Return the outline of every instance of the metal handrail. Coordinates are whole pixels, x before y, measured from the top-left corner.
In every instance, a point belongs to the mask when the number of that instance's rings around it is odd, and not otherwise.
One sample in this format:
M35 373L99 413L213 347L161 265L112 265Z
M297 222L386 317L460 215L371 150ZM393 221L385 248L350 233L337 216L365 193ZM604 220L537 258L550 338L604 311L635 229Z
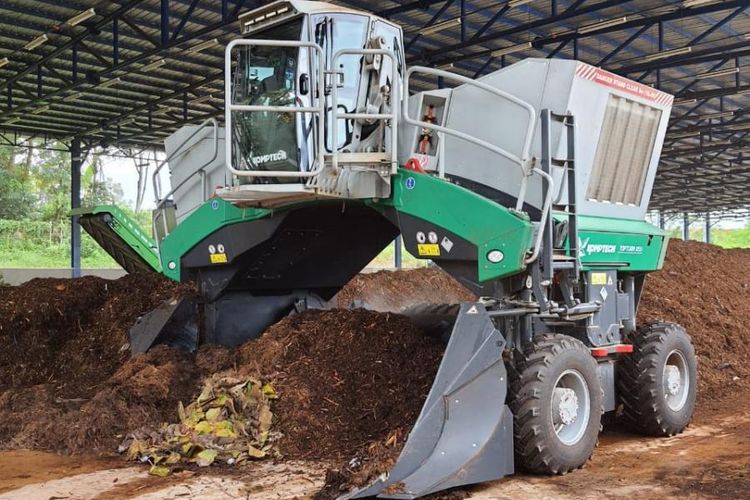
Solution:
M498 146L463 132L431 123L414 119L409 116L408 99L402 100L402 117L405 122L414 126L430 129L460 138L504 157L519 165L522 173L521 187L516 209L521 210L523 206L527 180L526 177L532 174L533 170L527 172L526 165L529 160L529 156L534 129L536 125L536 110L532 105L510 94L484 83L447 71L421 66L413 66L408 69L404 76L403 95L408 97L410 88L409 84L411 76L415 73L420 73L440 77L473 86L518 105L524 109L529 115L529 122L527 127L523 150L520 157Z
M529 264L533 262L538 258L540 251L543 237L546 226L545 221L546 221L551 207L553 196L553 190L554 182L551 175L538 168L533 168L532 172L538 174L548 183L548 187L545 199L541 216L539 228L537 232L532 253L529 257L524 260L525 264Z
M218 156L218 121L214 118L210 118L201 123L201 125L183 141L180 144L173 153L159 164L152 175L152 181L154 189L154 195L156 199L156 209L160 208L167 199L188 180L216 160ZM173 187L162 199L161 194L161 181L159 177L159 173L164 165L168 164L171 160L187 151L181 149L188 143L200 132L210 124L213 125L214 139L214 152L212 158L191 174L184 179L177 187Z
M319 105L302 107L286 106L240 105L233 104L231 71L232 61L232 50L238 46L261 46L310 48L317 52L319 60L323 61L323 49L317 44L312 42L244 39L237 39L229 43L225 52L225 125L227 132L225 143L226 158L225 163L226 167L233 175L241 177L307 178L316 176L323 168L325 144L322 132L318 130L318 152L313 169L307 172L237 170L232 164L232 111L257 112L314 113L319 116L319 123L323 123L325 116L325 103L322 96L325 86L324 76L322 68L318 72L317 90L320 94Z
M156 201L155 213L152 219L152 232L158 253L160 245L156 229L158 220L162 219L164 232L166 235L169 231L162 209L171 196L189 180L199 173L201 174L202 199L206 202L206 183L205 168L215 161L218 156L218 121L214 118L210 118L206 120L178 146L174 152L160 163L154 171L152 179ZM204 163L192 173L184 178L181 182L171 188L169 192L163 197L161 197L161 182L158 174L164 165L168 164L170 160L186 152L181 149L196 136L201 131L210 124L213 126L214 137L213 138L213 153L211 159Z
M398 79L394 77L398 72L398 60L393 52L387 49L341 49L335 53L332 59L331 68L338 68L338 61L341 56L349 55L374 56L379 55L388 57L391 61L393 80L393 86L391 93L392 113L338 113L338 86L336 82L332 83L331 96L332 117L331 124L332 152L331 157L333 170L338 172L338 154L337 150L338 140L338 119L366 119L386 121L391 119L391 173L396 173L398 166L397 146L398 136L398 104L400 97ZM334 74L339 73L334 70Z

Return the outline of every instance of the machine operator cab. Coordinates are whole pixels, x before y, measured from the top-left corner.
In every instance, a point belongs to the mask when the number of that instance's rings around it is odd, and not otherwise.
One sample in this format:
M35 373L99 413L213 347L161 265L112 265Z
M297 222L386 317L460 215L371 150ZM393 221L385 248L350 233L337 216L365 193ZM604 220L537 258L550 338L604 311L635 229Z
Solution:
M399 88L404 69L401 28L375 16L322 2L293 0L275 2L240 17L243 38L230 43L226 55L226 126L232 137L226 141L227 163L235 178L234 186L223 189L219 194L226 199L257 205L323 196L380 197L390 194L389 178L397 167L395 118L400 109Z

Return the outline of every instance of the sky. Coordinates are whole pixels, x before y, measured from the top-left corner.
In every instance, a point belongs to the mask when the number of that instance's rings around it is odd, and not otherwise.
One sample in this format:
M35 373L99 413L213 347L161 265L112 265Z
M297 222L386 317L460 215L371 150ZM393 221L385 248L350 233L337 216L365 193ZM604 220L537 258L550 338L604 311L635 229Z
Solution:
M135 166L134 161L130 159L115 157L105 157L102 169L105 177L106 177L115 183L119 183L123 190L125 200L129 207L134 208L137 195L137 189L138 175ZM152 160L148 170L148 180L142 209L152 210L155 206L152 177L155 168L155 164ZM166 165L162 170L162 190L164 194L169 191L169 178Z

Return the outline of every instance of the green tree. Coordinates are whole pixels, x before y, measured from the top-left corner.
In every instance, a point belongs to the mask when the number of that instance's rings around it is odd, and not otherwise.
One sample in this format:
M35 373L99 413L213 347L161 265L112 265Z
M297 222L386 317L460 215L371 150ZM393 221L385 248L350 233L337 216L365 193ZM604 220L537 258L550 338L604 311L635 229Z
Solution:
M31 181L29 173L30 154L24 154L16 148L6 147L0 147L0 219L17 219L30 217L34 214L37 202L33 183Z

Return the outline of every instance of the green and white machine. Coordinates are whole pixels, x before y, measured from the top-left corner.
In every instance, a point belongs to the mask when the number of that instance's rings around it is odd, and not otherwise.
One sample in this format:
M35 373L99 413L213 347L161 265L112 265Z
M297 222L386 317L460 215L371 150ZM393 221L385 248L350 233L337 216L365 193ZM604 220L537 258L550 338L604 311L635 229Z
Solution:
M476 80L432 68L405 66L401 28L374 15L320 2L279 1L241 16L242 36L226 47L226 111L223 128L214 120L178 131L166 142L172 189L162 196L157 173L153 235L146 235L113 206L80 211L82 225L129 271L152 270L179 281L195 281L201 299L174 301L144 317L131 331L131 346L137 353L158 342L193 349L204 341L234 346L261 334L268 325L297 310L334 306L337 292L399 234L411 255L434 262L482 298L476 303L413 308L406 312L422 325L449 318L444 358L424 407L394 468L372 485L343 497L415 498L442 489L499 478L519 468L536 473L561 474L583 466L596 445L602 414L620 408L625 421L651 435L679 434L692 418L696 393L696 360L688 335L674 323L637 326L636 312L646 273L661 268L668 242L664 232L644 221L672 102L670 95L580 62L531 58ZM437 76L456 85L450 89L428 89Z

